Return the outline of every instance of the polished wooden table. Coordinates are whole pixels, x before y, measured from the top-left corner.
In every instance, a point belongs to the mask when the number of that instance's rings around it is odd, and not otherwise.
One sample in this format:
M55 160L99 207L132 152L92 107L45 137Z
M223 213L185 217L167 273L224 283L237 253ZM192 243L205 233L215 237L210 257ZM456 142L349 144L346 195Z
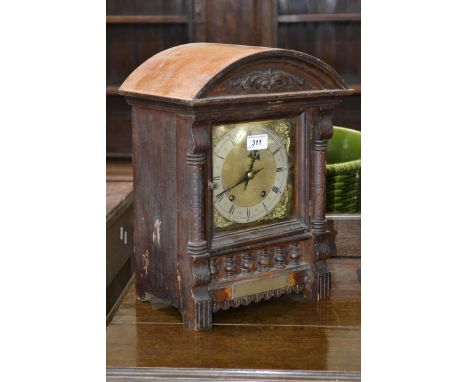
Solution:
M332 274L332 299L314 304L305 302L301 295L291 295L216 313L213 318L213 330L201 332L188 331L184 329L180 315L176 309L155 300L153 304L136 301L134 289L131 284L120 307L107 328L107 377L109 381L126 380L138 381L163 380L275 380L352 381L360 380L360 284L358 277L360 258L343 257L330 260Z

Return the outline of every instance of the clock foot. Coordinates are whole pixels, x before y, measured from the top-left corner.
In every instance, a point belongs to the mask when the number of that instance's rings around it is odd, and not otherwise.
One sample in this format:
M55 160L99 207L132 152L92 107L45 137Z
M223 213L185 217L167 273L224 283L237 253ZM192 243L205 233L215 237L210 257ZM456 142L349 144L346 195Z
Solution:
M331 272L329 272L328 267L326 261L322 260L314 263L312 267L311 274L306 284L304 291L304 299L312 301L317 301L330 298L331 276Z
M196 330L200 330L209 329L212 327L212 301L207 294L203 293L203 296L193 296L193 302L187 312L184 312L183 316L184 324L188 329Z

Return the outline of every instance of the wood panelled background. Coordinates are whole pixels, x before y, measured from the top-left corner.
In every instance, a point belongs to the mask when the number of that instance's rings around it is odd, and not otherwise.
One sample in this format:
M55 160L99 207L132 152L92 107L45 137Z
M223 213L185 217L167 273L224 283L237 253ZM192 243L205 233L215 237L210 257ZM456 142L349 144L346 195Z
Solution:
M322 59L340 73L350 86L358 90L357 94L350 97L336 110L334 123L338 125L360 129L360 1L355 0L150 0L107 0L107 148L107 158L131 158L131 123L130 108L116 92L117 88L134 69L149 57L167 48L190 42L215 42L270 46L298 50Z

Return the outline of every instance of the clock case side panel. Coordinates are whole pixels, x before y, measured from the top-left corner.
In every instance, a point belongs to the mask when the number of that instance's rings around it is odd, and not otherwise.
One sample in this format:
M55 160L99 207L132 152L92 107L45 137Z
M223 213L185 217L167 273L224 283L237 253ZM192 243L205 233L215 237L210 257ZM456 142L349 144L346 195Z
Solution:
M190 144L190 134L191 118L168 110L157 109L145 103L140 103L136 100L127 100L132 106L133 141L134 198L135 218L135 283L137 298L143 300L160 299L182 310L183 300L182 293L184 281L181 276L183 265L179 265L179 258L186 256L188 216L183 212L188 210L189 187L184 184L189 175L186 169L186 153Z
M310 223L312 235L312 246L311 259L313 278L312 289L305 292L305 298L312 300L329 299L331 284L331 273L328 267L327 260L331 255L331 235L327 228L327 224L325 216L326 210L326 168L328 140L332 137L333 132L332 115L337 102L321 106L307 111L307 118L313 127L311 131L310 142L310 156L312 164L310 179L311 184L310 191L311 189Z
M294 143L294 151L292 155L294 163L293 179L292 210L289 218L279 222L262 224L263 225L247 228L241 228L235 231L215 232L213 221L213 214L212 195L213 191L209 187L205 198L206 210L206 232L210 253L215 254L223 254L242 249L249 249L258 247L258 243L264 244L268 242L272 244L286 240L290 241L300 239L304 240L311 237L309 229L309 183L307 179L309 173L308 148L309 142L308 138L309 134L305 113L264 114L261 115L251 115L248 120L242 119L246 116L233 115L221 121L212 121L212 125L240 123L245 122L286 119L291 120L295 130L293 135ZM206 170L207 184L212 178L211 157L213 152L209 151L208 155L207 172Z

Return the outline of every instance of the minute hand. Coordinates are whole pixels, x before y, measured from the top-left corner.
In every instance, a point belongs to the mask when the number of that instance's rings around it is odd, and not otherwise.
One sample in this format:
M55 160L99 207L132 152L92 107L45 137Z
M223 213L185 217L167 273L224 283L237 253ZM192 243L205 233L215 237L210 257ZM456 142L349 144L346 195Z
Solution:
M215 196L218 197L218 198L226 192L227 192L238 186L238 185L242 183L247 179L249 179L248 177L248 173L247 171L244 175L238 182L224 190L220 193ZM264 169L263 168L253 171L253 175L254 175Z

